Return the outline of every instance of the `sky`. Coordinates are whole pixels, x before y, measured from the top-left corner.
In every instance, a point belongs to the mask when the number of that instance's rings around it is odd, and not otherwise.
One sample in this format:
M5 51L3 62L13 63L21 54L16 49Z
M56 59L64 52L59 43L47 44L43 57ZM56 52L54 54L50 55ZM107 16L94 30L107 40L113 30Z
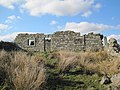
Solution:
M62 31L71 30L76 32L80 32L81 34L90 33L88 32L100 33L109 38L113 37L117 39L120 44L120 14L119 10L120 6L120 0L0 0L0 40L7 41L14 41L15 38L18 33L40 33L51 34L57 31Z

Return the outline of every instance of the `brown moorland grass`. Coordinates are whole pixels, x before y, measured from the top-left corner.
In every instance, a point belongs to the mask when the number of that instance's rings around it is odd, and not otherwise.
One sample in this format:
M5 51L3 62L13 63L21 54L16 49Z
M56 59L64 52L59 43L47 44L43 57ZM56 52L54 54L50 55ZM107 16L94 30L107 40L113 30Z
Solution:
M63 72L67 70L68 70L72 69L70 68L76 66L80 66L84 71L87 70L97 73L100 73L106 75L106 74L109 75L113 75L119 72L119 69L118 69L120 65L120 62L119 57L111 57L111 56L107 51L91 52L79 52L81 53L70 52L60 51L58 55L60 56L58 56L59 58L59 62L58 66L59 70Z
M57 53L59 53L58 56L59 59L58 68L60 72L63 72L68 70L72 67L77 64L78 60L78 58L79 58L77 54L73 52L69 52L61 51L59 52Z
M97 63L99 70L99 72L105 75L107 75L111 76L115 74L119 73L120 61L120 59L118 57L110 60L108 60L102 61Z
M27 55L26 53L22 52L16 52L15 54L15 51L12 55L7 52L3 51L1 51L0 54L0 62L4 62L0 67L3 68L6 74L5 80L6 79L8 80L6 81L8 85L9 85L11 89L16 90L38 90L42 89L43 84L44 85L46 77L45 72L44 64L41 59L41 58L35 56L33 57ZM10 62L8 63L6 63L5 60L8 61ZM6 55L8 58L5 59Z

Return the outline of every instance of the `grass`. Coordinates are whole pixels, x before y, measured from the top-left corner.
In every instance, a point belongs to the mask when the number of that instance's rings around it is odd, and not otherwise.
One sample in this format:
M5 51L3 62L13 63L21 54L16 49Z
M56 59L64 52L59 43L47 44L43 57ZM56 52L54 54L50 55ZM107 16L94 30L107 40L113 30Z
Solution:
M114 57L110 56L110 54L109 53L105 51L95 52L82 52L78 53L72 52L60 52L62 51L58 52L59 54L58 59L59 57L59 62L58 67L60 71L65 72L63 71L68 71L73 68L77 66L81 67L82 70L87 71L94 73L98 73L106 75L113 75L119 72L119 68L118 70L120 63L119 57Z
M60 72L66 71L73 67L77 64L79 58L76 53L70 52L69 53L65 52L59 52L59 58L58 56L59 59L58 68Z
M0 52L1 54L0 58L1 62L4 62L4 63L2 63L1 68L5 69L4 70L5 75L6 73L6 77L4 77L4 80L6 80L7 85L8 83L9 89L18 90L38 90L42 89L43 86L45 82L46 77L45 72L44 64L40 58L35 56L33 57L27 55L26 53L22 52L17 52L11 53L11 54L4 51L2 51ZM9 63L5 63L6 61L9 61Z
M119 72L119 68L118 70L120 64L119 61L119 57L112 57L109 53L105 51L95 52L72 52L58 51L60 52L45 53L46 59L46 65L47 71L46 73L48 78L47 79L47 84L45 90L47 89L48 90L105 90L108 88L105 86L100 84L100 83L102 76L106 75L111 76L118 73Z
M44 53L38 53L40 52L30 54L23 52L9 52L1 51L0 54L0 78L1 90L3 90L7 88L9 89L16 90L62 90L106 90L106 86L100 84L100 81L103 75L106 75L111 76L118 73L120 64L119 56L114 56L116 57L111 56L108 52L104 51L96 52L66 52L64 51Z
M99 73L100 71L102 74L111 76L116 74L119 73L120 60L117 58L115 58L111 60L101 61L103 62L98 62Z

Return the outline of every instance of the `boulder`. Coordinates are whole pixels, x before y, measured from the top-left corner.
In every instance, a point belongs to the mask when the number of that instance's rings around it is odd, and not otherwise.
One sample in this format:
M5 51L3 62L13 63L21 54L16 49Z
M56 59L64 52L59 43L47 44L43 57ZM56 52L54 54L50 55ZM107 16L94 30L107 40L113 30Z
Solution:
M112 38L110 38L109 41L109 46L108 51L112 54L110 55L115 55L119 53L120 51L120 45L118 44L116 39Z
M120 73L118 74L117 74L111 77L111 79L112 85L116 86L120 86Z
M99 83L104 84L110 84L111 82L110 78L106 75L104 77L103 75L101 82Z
M116 39L114 38L110 38L109 41L109 46L113 47L117 47L118 44Z
M118 74L117 74L111 77L111 83L108 90L120 90L120 73Z

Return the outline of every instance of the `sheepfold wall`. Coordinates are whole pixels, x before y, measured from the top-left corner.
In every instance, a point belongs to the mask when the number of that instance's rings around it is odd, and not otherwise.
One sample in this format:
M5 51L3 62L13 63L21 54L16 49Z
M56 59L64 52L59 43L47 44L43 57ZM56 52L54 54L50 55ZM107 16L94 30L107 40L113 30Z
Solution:
M42 52L47 51L57 51L61 50L70 51L78 51L89 50L87 49L92 50L92 49L95 50L99 49L103 47L102 42L102 40L103 36L99 34L96 34L90 33L86 35L82 35L81 37L80 33L78 33L71 31L58 31L60 32L56 32L50 35L40 34L18 34L18 35L15 39L15 43L21 48L28 51L38 51ZM32 41L34 42L34 45L29 45L31 40Z

